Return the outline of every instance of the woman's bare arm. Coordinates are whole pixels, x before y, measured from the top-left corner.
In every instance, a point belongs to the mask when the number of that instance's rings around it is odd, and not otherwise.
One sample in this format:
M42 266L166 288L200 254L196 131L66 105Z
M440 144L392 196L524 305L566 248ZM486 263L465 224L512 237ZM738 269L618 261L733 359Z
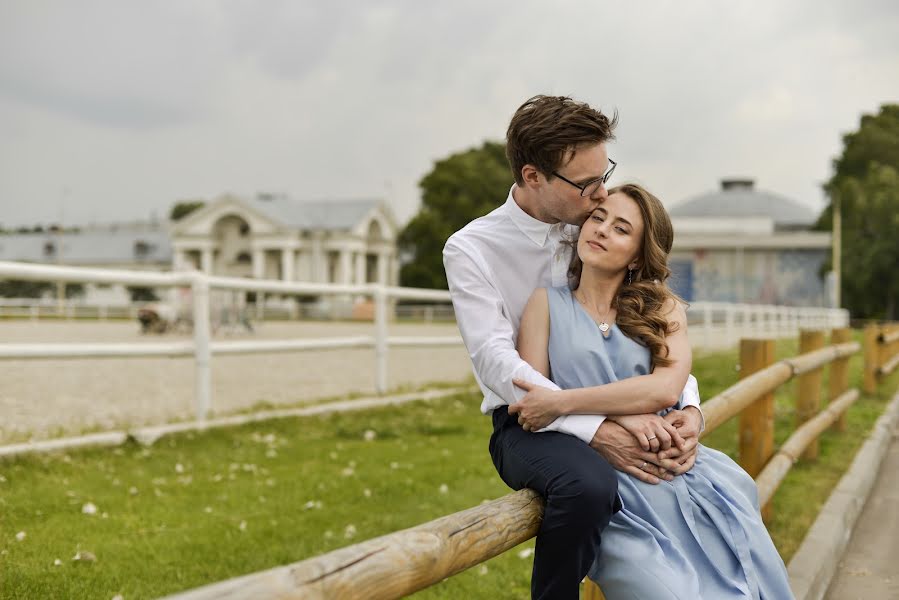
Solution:
M550 379L550 371L548 351L550 321L547 292L546 288L538 288L532 294L524 310L520 324L516 346L519 356L545 377Z
M676 330L665 338L673 364L666 366L656 366L651 374L632 377L603 385L558 392L562 414L590 414L595 413L613 415L652 413L671 407L676 404L685 386L692 367L692 351L687 336L687 322L685 308L679 303L669 301L667 316L670 323L676 324Z

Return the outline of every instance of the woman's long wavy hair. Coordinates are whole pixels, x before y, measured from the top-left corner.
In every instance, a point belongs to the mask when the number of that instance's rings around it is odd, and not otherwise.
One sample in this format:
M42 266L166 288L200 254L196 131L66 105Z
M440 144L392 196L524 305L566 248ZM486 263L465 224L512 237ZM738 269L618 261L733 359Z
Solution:
M668 256L672 247L674 234L670 217L658 198L639 185L625 184L609 190L608 194L622 193L634 200L640 209L644 224L641 252L638 269L631 272L630 283L626 277L612 303L617 311L616 323L624 334L649 348L653 366L668 366L674 362L668 358L669 349L665 337L677 330L677 324L669 322L665 315L670 308L670 301L683 302L666 284L671 272L668 266ZM570 286L573 291L579 287L583 264L577 252L577 240L570 242L574 250L568 272Z

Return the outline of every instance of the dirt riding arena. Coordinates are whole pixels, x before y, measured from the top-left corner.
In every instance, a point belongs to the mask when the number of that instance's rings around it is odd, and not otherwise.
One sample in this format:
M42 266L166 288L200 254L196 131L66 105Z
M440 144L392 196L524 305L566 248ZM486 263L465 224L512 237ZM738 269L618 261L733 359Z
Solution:
M194 363L192 358L69 359L51 360L0 360L0 443L52 437L95 429L108 429L191 418L194 414ZM213 414L227 414L263 403L277 405L312 402L322 398L374 391L375 375L374 349L344 349L213 357ZM145 343L190 339L184 334L140 335L138 322L62 321L0 321L0 340L5 343L76 342L124 342ZM462 343L457 346L391 348L389 360L389 387L421 385L430 382L463 382L471 376L471 366ZM317 322L268 322L256 325L256 333L237 332L217 335L215 339L290 339L374 335L371 323ZM390 336L458 336L455 324L399 324L390 325Z

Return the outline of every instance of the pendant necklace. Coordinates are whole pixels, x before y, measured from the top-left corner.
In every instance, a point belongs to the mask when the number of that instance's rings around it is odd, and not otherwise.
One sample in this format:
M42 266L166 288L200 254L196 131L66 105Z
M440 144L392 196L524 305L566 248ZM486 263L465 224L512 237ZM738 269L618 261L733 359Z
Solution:
M598 327L602 333L606 333L610 328L610 324L606 320L606 318L601 318ZM579 302L586 308L587 304L585 300L582 300L579 296L575 295ZM605 317L609 316L612 310L611 305L606 313Z

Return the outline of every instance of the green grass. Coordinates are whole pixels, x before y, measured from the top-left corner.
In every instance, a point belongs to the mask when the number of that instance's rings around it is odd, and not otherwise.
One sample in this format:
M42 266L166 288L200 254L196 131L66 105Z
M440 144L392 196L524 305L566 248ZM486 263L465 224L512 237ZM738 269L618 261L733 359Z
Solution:
M467 394L430 402L341 415L279 420L245 427L168 437L147 450L138 446L29 457L0 463L0 597L5 598L145 598L158 596L298 560L467 508L509 492L495 473L486 450L490 421L478 413L479 396ZM851 409L847 434L824 434L819 462L794 466L776 497L772 534L782 554L789 559L820 507L875 421L899 379L894 375L874 398L864 397ZM416 595L417 599L484 598L519 598L528 596L531 558L518 553L534 546L531 542ZM735 352L698 357L693 368L706 399L736 381ZM776 396L778 441L792 430L792 384ZM736 423L730 421L703 441L734 456ZM859 384L860 358L852 359L852 385ZM95 554L95 562L71 561L78 551ZM779 355L795 355L795 344L787 342L778 346ZM81 512L87 502L98 507L95 515ZM374 441L364 439L367 430L377 432Z

